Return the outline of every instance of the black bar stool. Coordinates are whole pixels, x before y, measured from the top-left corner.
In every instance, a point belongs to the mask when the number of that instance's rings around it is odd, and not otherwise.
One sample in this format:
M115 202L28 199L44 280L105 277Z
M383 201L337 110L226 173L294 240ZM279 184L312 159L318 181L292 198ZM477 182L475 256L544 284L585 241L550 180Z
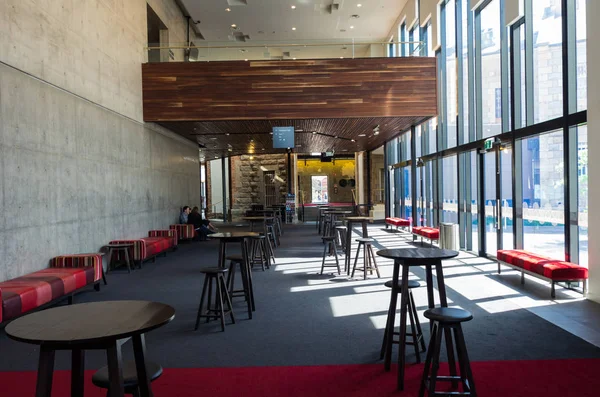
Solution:
M252 311L255 311L254 302L254 298L251 272L245 267L242 255L238 254L226 256L226 260L230 261L229 271L226 284L227 284L230 298L239 297L244 297L244 301L248 302L250 300L251 304L248 307L248 313L250 318L252 318ZM236 291L234 287L236 268L239 267L242 278L242 289Z
M270 268L270 257L267 252L265 239L267 238L263 235L251 238L251 248L250 250L251 254L250 261L252 268L256 263L260 263L262 270L265 271L265 265L267 269Z
M417 280L409 280L408 283L409 292L408 299L409 304L408 311L411 329L411 332L406 334L407 336L411 337L411 341L407 341L406 344L414 346L417 363L421 363L420 351L425 352L426 350L425 342L422 331L412 291L413 288L419 288L421 285ZM384 359L387 337L387 335L390 318L388 315L386 326L386 330L385 332L380 355L380 359ZM398 280L397 293L401 293L402 280ZM389 280L384 285L389 288L392 288L393 284L393 280ZM392 343L397 344L400 342L392 339ZM399 332L394 332L393 335L399 335Z
M336 226L335 229L337 241L335 242L341 247L344 252L346 251L346 239L347 227L345 226Z
M224 275L229 270L221 267L204 268L200 272L205 274L205 279L197 315L195 330L198 329L201 318L206 318L206 323L213 319L220 319L221 325L221 330L225 331L225 316L229 314L234 325L235 321L231 301L226 285ZM215 306L212 305L212 288L213 280L215 283ZM208 292L208 302L205 310L206 314L203 314L203 303ZM227 305L227 310L224 306L224 298Z
M321 270L321 274L323 274L325 267L337 267L338 274L341 274L341 271L337 254L335 243L335 236L328 236L326 237L322 237L323 242L325 245L323 254L323 258ZM331 264L332 265L325 265L326 258L329 250L329 256L334 255L335 257L335 265Z
M274 247L278 247L280 245L279 243L279 239L275 229L274 218L265 218L265 234L267 238L268 238L270 242L272 239Z
M124 385L124 394L130 394L134 397L140 397L139 383L138 383L136 366L134 361L125 361L122 368ZM99 388L109 389L110 385L108 366L105 366L96 371L92 377L92 383ZM152 362L146 361L146 370L151 382L155 380L161 376L163 372L162 366ZM109 393L107 390L107 397L109 397Z
M438 381L450 381L454 383L461 380L463 392L451 392L452 395L470 396L476 397L476 391L463 333L461 323L469 321L473 318L472 314L464 309L443 307L426 310L424 316L433 322L433 326L427 355L419 393L419 397L424 397L426 388L428 391L428 396L445 396L450 394L447 392L436 392L436 385ZM442 376L438 376L440 349L441 351L442 337L446 329L449 335L452 329L454 332L454 341L458 358L460 375ZM452 346L447 346L448 350L454 349L452 338L446 338L446 343Z
M363 271L365 281L366 280L368 271L372 275L375 269L378 278L380 278L380 273L377 266L372 247L372 244L375 240L371 238L360 238L355 240L359 243L356 255L352 272L350 277L354 277L355 272L356 270ZM362 268L357 268L357 264L361 247L363 247L363 258L364 263Z

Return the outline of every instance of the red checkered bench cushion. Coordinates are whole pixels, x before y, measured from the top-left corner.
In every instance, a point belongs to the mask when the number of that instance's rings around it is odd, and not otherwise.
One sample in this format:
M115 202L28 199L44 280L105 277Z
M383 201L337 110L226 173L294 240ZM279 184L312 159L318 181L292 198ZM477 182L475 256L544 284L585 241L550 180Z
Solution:
M109 244L134 244L129 250L129 254L130 258L136 261L142 261L177 245L177 230L166 230L162 231L158 230L148 232L152 236L138 239L128 240L112 240ZM157 237L160 234L165 236Z
M183 240L192 239L195 237L196 230L195 232L194 225L188 224L173 224L175 225L170 225L169 229L177 230L179 240Z
M428 227L422 226L416 226L412 228L413 233L433 240L438 240L439 238L439 230L435 228Z
M2 301L2 309L0 312L0 321L4 321L9 320L58 298L94 282L95 275L95 271L93 267L85 267L81 268L53 268L41 270L21 277L6 281L0 283L0 297Z
M385 219L385 221L387 224L399 227L405 227L410 226L410 221L406 219L400 218L390 217Z
M538 274L553 280L579 280L588 278L588 270L576 264L558 260L548 257L523 250L497 250L497 257L499 260Z
M50 263L50 267L55 268L71 268L94 267L94 281L100 280L102 276L102 270L103 262L102 255L95 253L87 253L85 254L75 254L63 255L52 258Z
M160 253L173 247L174 246L173 239L169 238L161 237L147 237L140 239L145 243L147 255L148 257L156 255Z

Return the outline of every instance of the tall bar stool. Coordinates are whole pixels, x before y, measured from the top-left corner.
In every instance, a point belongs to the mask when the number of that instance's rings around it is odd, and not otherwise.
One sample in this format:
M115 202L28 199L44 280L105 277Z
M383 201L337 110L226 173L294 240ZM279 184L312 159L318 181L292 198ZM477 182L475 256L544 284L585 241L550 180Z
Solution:
M200 272L204 274L205 278L196 320L195 330L198 329L201 318L206 318L207 323L212 319L220 319L221 325L221 330L225 331L225 316L229 314L234 325L235 321L230 296L225 282L224 275L229 269L219 267L203 268ZM215 305L212 304L213 281L215 284ZM205 311L203 308L204 300L208 293L208 301ZM227 310L224 306L225 302L227 305Z
M426 350L425 342L422 331L412 291L413 288L419 288L421 285L417 280L409 280L408 285L409 291L408 298L409 303L408 308L411 332L406 335L411 338L411 341L407 341L406 344L414 346L417 363L421 363L420 351L425 352ZM380 359L383 359L386 347L388 323L385 330L384 337L380 354ZM401 293L402 280L398 280L396 293ZM393 280L390 280L385 283L385 287L392 288ZM392 339L392 343L397 344L400 342ZM394 334L399 336L399 332L394 332ZM391 321L389 316L388 316L387 322Z
M266 245L266 237L263 235L251 238L251 246L250 250L251 254L250 261L252 268L256 263L260 263L261 267L264 272L265 269L265 265L268 270L270 267L270 257L267 252Z
M377 266L372 247L372 244L375 240L371 238L360 238L355 240L360 244L358 246L351 277L354 277L355 271L358 270L363 271L364 279L366 280L368 271L372 275L375 269L378 278L381 278L380 273ZM358 258L362 246L363 248L363 268L357 268Z
M428 391L428 396L445 395L449 394L445 392L436 392L436 385L438 381L450 381L454 383L459 380L462 385L463 392L452 392L453 395L471 396L476 397L476 391L463 333L461 323L472 320L473 317L471 313L463 309L457 308L440 307L425 311L424 316L433 322L431 336L419 393L419 397L424 397L426 388ZM439 376L438 374L440 353L442 341L442 336L447 329L447 334L450 334L450 330L454 330L454 341L458 358L460 375L456 376ZM453 340L447 337L445 342L452 344ZM450 349L454 349L454 346L446 346Z
M344 252L346 251L346 239L347 227L345 226L336 226L335 228L336 242L341 247Z
M325 267L337 267L338 275L341 274L341 269L340 267L335 244L335 236L327 236L322 238L323 242L325 245L323 253L323 258L321 270L321 274L324 274ZM329 256L334 255L335 257L335 265L331 264L325 264L326 258L328 255L329 250Z
M265 218L265 234L267 238L268 239L273 242L274 247L278 247L280 245L279 243L279 239L275 229L275 225L274 218Z
M238 254L235 254L226 256L226 260L230 260L229 271L227 278L227 283L229 294L231 301L235 297L243 297L245 302L251 301L251 305L247 305L249 318L252 318L252 311L255 311L254 302L254 298L252 280L252 275L249 269L245 268L242 255ZM238 266L242 277L242 289L239 290L235 290L235 273Z

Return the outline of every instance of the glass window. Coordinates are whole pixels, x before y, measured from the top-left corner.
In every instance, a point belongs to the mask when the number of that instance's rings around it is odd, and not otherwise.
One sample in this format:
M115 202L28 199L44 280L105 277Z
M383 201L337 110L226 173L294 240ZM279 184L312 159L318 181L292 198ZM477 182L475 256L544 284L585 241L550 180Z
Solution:
M458 165L456 156L443 157L442 163L443 171L443 196L442 209L443 213L442 218L444 222L458 223L458 178L457 169Z
M418 125L415 129L415 140L416 138L415 147L415 154L417 158L421 157L422 153L422 127Z
M401 169L403 181L403 192L404 208L401 217L405 219L411 219L412 215L412 211L411 178L411 168L412 167L408 166Z
M387 57L394 57L395 55L395 46L393 42L394 42L394 37L392 36L389 41L389 43L387 46Z
M563 115L562 68L562 29L561 0L535 0L532 7L533 49L533 67L534 73L533 80L534 102L534 124L559 117Z
M577 42L576 46L577 68L577 111L587 110L587 56L586 48L587 44L586 25L586 0L576 0L576 38Z
M522 140L523 219L524 249L563 260L565 259L564 222L564 178L563 155L563 131L557 131Z
M525 25L523 23L514 29L513 33L514 47L512 57L513 55L515 73L514 77L515 85L514 89L515 107L515 128L521 128L527 126L527 113L526 106L527 102L526 95L526 72L525 37Z
M501 56L500 8L500 0L492 0L480 13L480 37L481 57L481 75L482 137L486 138L501 133L502 121Z
M577 126L578 170L578 184L577 188L578 196L578 216L579 238L579 264L588 268L588 158L587 125Z
M327 176L311 176L312 184L312 203L318 204L323 203L328 203L328 191Z
M462 69L460 72L462 75L462 116L462 124L461 143L466 143L470 141L469 134L469 60L468 41L470 33L469 28L469 15L471 13L468 0L461 0L461 24L462 46L459 50L459 56L462 57Z
M446 148L456 147L457 143L457 123L457 70L456 47L456 23L455 0L449 0L444 7L445 21L445 52L446 92L445 103L446 107L445 111L446 127Z

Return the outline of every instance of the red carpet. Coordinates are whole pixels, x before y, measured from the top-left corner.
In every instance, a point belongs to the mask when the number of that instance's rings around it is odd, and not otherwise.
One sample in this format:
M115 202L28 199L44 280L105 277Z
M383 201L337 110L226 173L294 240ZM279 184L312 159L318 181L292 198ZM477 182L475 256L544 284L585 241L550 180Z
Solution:
M155 397L240 397L304 397L417 396L422 365L411 365L407 367L406 392L395 392L395 372L385 373L382 364L369 365L355 365L283 367L214 368L166 369L162 377L153 384ZM599 396L600 387L600 359L583 359L579 360L515 361L478 362L472 364L478 396L531 397ZM1 372L0 377L0 397L23 397L34 396L36 373L32 372ZM64 397L69 395L69 371L56 371L52 397ZM86 385L86 397L105 397L105 392L91 385L91 379ZM86 374L91 378L92 370Z

